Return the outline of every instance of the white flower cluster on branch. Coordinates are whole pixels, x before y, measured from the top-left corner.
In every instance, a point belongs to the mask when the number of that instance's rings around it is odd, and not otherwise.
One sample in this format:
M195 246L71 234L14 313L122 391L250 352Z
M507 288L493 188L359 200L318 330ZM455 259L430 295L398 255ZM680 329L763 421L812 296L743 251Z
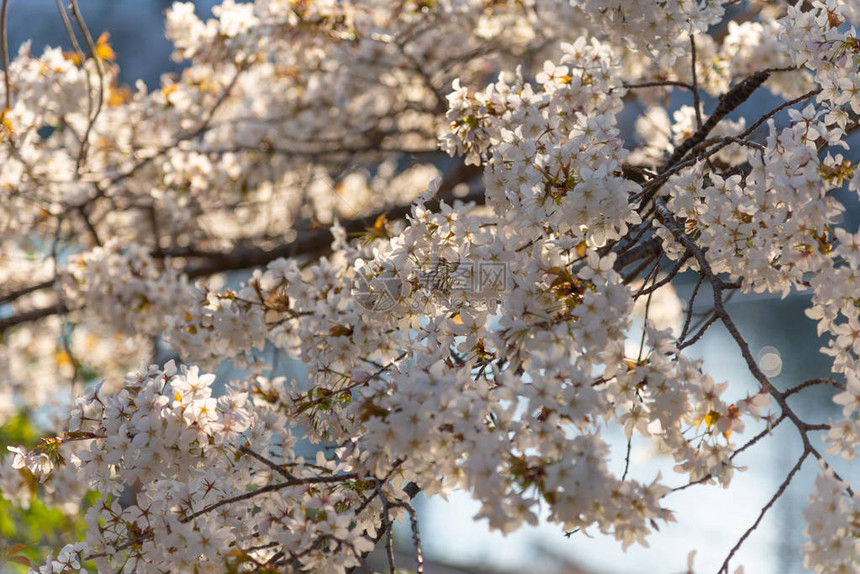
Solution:
M30 449L12 445L0 461L0 496L25 508L34 494L72 514L85 508L86 534L33 571L210 572L351 572L380 544L393 571L392 522L409 522L419 570L423 559L414 496L468 491L491 527L507 533L544 516L565 530L610 534L624 547L646 543L673 515L672 492L714 482L728 489L741 466L734 460L783 424L793 426L802 452L782 484L719 568L721 574L808 458L822 468L806 512L805 564L819 573L860 570L860 538L854 489L834 468L834 459L854 459L860 439L860 234L844 227L837 189L860 192L860 175L848 139L860 120L858 6L826 0L782 8L751 2L739 16L721 1L264 0L221 3L204 22L187 2L167 11L167 35L186 68L154 89L121 87L107 35L93 40L74 0L70 14L60 8L76 50L22 51L4 70L0 186L0 258L0 368L0 423L71 382L74 404L63 432ZM733 291L813 294L808 315L816 321L835 375L779 386L762 371L725 303ZM727 329L757 385L718 381L686 350L718 322ZM788 399L816 385L830 386L842 414L823 424L806 421ZM644 441L673 462L665 475L631 478L629 444ZM759 117L729 118L763 86L785 101ZM297 356L308 370L306 380L289 382L269 363L270 353ZM608 436L616 429L629 440L624 472L612 471ZM686 315L670 328L658 324L651 297ZM208 373L228 360L246 370L229 384ZM686 301L678 301L671 282L685 272L697 282ZM630 150L624 123L634 123L643 145ZM670 116L667 101L676 95L690 99ZM24 399L24 380L38 380L39 391ZM708 297L706 315L694 323L694 307ZM124 378L116 374L139 359L145 365ZM252 269L241 281L218 273ZM184 365L157 359L168 348ZM702 91L718 99L706 115ZM314 443L315 455L305 456L298 441Z

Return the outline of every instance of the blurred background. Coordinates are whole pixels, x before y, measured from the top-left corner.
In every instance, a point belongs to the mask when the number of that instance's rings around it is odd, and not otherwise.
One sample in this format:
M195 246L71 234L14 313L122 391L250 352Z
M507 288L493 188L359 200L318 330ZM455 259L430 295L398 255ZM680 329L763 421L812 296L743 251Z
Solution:
M456 493L447 500L416 500L428 573L484 572L489 573L532 572L630 574L687 573L689 552L695 551L694 572L715 572L737 540L754 521L800 453L796 432L787 424L738 458L739 465L749 465L751 470L736 474L730 490L708 485L689 488L670 497L667 505L676 512L677 521L650 539L651 548L633 546L624 553L616 541L595 531L580 532L566 538L557 525L546 524L522 529L506 537L488 531L485 523L471 520L480 507L464 493ZM829 361L817 351L823 343L814 337L814 323L803 315L809 298L801 294L786 299L737 296L729 307L764 370L783 389L811 378L829 375ZM161 74L181 71L181 64L170 60L171 47L163 35L164 10L172 3L168 0L80 0L81 8L94 37L107 30L121 68L120 81L130 85L140 78L152 89L158 85ZM731 562L732 568L743 564L748 574L791 574L804 572L798 550L803 544L801 512L818 468L808 460L802 471ZM8 22L11 56L29 39L36 54L50 44L70 48L54 0L10 0ZM717 381L731 380L736 400L759 387L748 373L739 352L725 330L717 324L691 351L705 360L705 368ZM653 454L647 441L634 439L631 451L631 478L650 482L659 473L672 478L672 460ZM811 423L824 422L836 413L829 390L817 386L792 398L800 414ZM611 443L616 472L623 471L626 440L621 433L603 435ZM397 563L408 568L413 555L410 529L401 526L396 537L403 556ZM774 106L775 99L764 91L742 109L751 116ZM856 198L843 194L849 231L856 230L860 212ZM693 288L693 277L681 277L675 285L682 302ZM632 133L632 121L641 110L629 105L622 118L624 133ZM281 358L280 365L295 378L302 375L297 363ZM854 483L860 475L855 468L836 466L843 477ZM739 445L763 428L749 425L743 435L731 437ZM208 16L214 1L194 1L199 15ZM700 295L696 312L707 312L708 295ZM713 101L704 100L705 111L713 109ZM229 378L231 368L227 365L221 373ZM381 555L377 566L382 569L385 562ZM638 341L636 327L630 335ZM856 150L848 155L856 160Z

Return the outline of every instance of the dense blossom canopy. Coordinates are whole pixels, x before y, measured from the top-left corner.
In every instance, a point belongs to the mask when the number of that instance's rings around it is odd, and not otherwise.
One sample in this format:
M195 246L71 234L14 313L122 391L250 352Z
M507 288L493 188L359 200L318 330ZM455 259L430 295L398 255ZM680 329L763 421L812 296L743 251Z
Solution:
M860 421L860 232L842 227L836 189L860 193L860 175L847 140L860 119L860 3L825 0L792 4L706 0L261 0L241 4L226 0L204 21L190 3L175 3L166 14L166 32L185 68L154 88L121 86L108 36L92 37L75 0L62 16L74 50L23 48L5 63L0 136L0 425L19 409L54 406L65 429L31 450L13 446L0 460L0 495L21 506L36 496L71 513L85 512L86 534L32 568L38 572L105 571L141 572L346 571L361 564L378 542L389 549L392 520L410 523L420 566L420 534L411 498L465 490L482 504L478 517L506 533L545 515L563 530L610 533L623 548L642 543L673 516L667 503L678 488L729 485L738 466L733 459L781 424L795 427L803 451L764 514L805 461L821 468L806 510L805 566L826 573L860 571L860 500L831 464L857 455ZM724 303L732 291L813 295L807 315L816 321L834 372L781 391L761 370ZM686 350L717 322L730 333L759 387L753 389L714 380ZM642 482L610 471L606 428L647 439L674 462L674 474ZM823 423L804 421L788 399L814 385L828 385L843 417ZM784 102L760 117L728 117L761 88ZM282 352L302 359L307 380L285 380L272 359ZM671 281L682 272L699 277L691 298L679 302ZM244 370L239 380L219 381L211 373L227 359ZM619 128L620 114L636 110L636 139ZM692 320L694 301L711 298L711 310L697 326ZM251 270L240 285L232 271Z

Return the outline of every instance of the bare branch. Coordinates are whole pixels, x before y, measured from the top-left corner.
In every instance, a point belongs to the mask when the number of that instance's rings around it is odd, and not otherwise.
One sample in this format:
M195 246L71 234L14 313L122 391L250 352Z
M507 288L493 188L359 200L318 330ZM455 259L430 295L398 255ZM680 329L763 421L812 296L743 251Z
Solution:
M417 514L413 506L410 504L402 502L390 503L390 506L403 508L409 515L413 541L416 551L416 557L417 565L416 574L422 574L424 571L424 563L422 547L418 524Z
M8 0L2 0L2 5L0 5L0 54L2 54L2 63L4 71L5 106L0 119L12 108L11 92L11 87L9 75L9 60L8 45L7 28Z
M704 274L699 274L697 282L691 294L687 305L685 322L684 323L681 334L678 340L680 342L684 341L689 331L693 315L693 307L701 286L704 281Z
M686 82L670 80L665 80L663 81L656 81L634 84L624 83L623 86L628 89L637 89L655 87L679 87L693 91L693 86Z
M83 35L89 51L95 61L99 81L98 86L98 98L94 110L92 110L92 102L91 95L88 91L88 97L90 104L91 111L89 115L89 121L82 138L81 147L76 163L76 171L80 172L82 165L85 160L89 142L89 136L96 121L102 110L104 99L104 66L102 60L97 52L97 48L82 15L78 4L78 0L71 0L71 9L72 15ZM86 74L88 85L89 83L89 74L84 70ZM80 65L84 65L83 59Z
M737 137L744 139L753 134L757 128L780 111L784 109L806 100L816 95L821 92L820 88L810 91L796 98L785 102L766 113L741 134Z
M269 459L259 454L246 446L239 447L239 451L250 456L276 472L288 480L296 480L296 477L281 466L275 463Z
M0 319L0 337L5 331L14 326L34 321L60 313L64 313L70 310L64 305L54 305L35 309L23 312L13 316Z
M691 32L689 37L691 49L691 63L692 91L697 128L701 129L702 125L702 121L700 97L698 88L697 71L696 69L697 57L695 37Z
M40 290L46 289L53 286L55 282L54 278L49 280L45 281L28 286L22 288L8 293L4 295L0 295L0 305L11 303L19 298Z
M770 71L764 70L755 73L748 77L721 97L716 108L705 123L692 135L674 150L671 156L663 165L659 171L662 173L675 166L686 156L687 152L702 142L721 120L745 102L770 76Z
M758 526L767 512L773 505L783 494L791 482L794 476L800 469L806 457L811 453L805 450L769 501L765 504L756 520L744 533L735 545L731 550L718 571L718 574L728 573L728 566L731 559L743 543Z
M818 385L830 385L840 390L845 391L845 385L831 378L815 378L803 382L785 391L784 395L786 398L807 388Z

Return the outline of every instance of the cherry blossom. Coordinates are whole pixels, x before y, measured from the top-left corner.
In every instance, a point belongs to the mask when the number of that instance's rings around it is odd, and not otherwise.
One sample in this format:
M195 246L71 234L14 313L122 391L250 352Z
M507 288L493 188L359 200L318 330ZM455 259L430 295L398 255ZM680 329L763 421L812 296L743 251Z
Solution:
M850 138L859 112L857 4L821 0L784 6L751 1L741 17L722 1L341 1L226 0L204 21L191 3L176 2L166 13L166 33L184 70L153 85L119 86L119 67L106 35L94 41L75 1L67 14L88 41L35 54L27 43L5 68L0 138L0 272L5 278L0 297L0 425L24 407L51 411L57 432L34 445L11 446L0 457L0 495L24 508L36 496L85 522L83 539L54 550L34 572L110 571L137 572L350 571L380 545L393 572L392 523L407 522L420 569L423 557L414 497L466 492L481 504L476 516L504 534L545 518L567 533L608 534L623 548L646 544L674 516L672 494L685 488L732 487L741 453L758 448L779 424L795 428L802 452L761 515L783 494L801 467L815 459L820 471L805 511L804 565L817 572L850 572L859 569L856 496L834 467L855 458L860 436L859 232L844 225L837 190L860 193ZM761 370L726 301L732 292L812 295L808 309L833 371L783 390ZM688 351L718 322L726 329L756 387L713 378L711 366ZM829 421L805 421L788 400L818 385L828 387L836 407ZM665 472L641 473L628 453L635 439L670 460ZM780 102L756 118L742 107L762 87ZM277 363L288 356L301 362L307 376L286 376ZM684 272L696 282L693 292L680 299L672 282ZM725 572L757 520L717 566ZM614 433L628 440L627 457L609 439ZM694 322L694 305L708 307L702 322Z

